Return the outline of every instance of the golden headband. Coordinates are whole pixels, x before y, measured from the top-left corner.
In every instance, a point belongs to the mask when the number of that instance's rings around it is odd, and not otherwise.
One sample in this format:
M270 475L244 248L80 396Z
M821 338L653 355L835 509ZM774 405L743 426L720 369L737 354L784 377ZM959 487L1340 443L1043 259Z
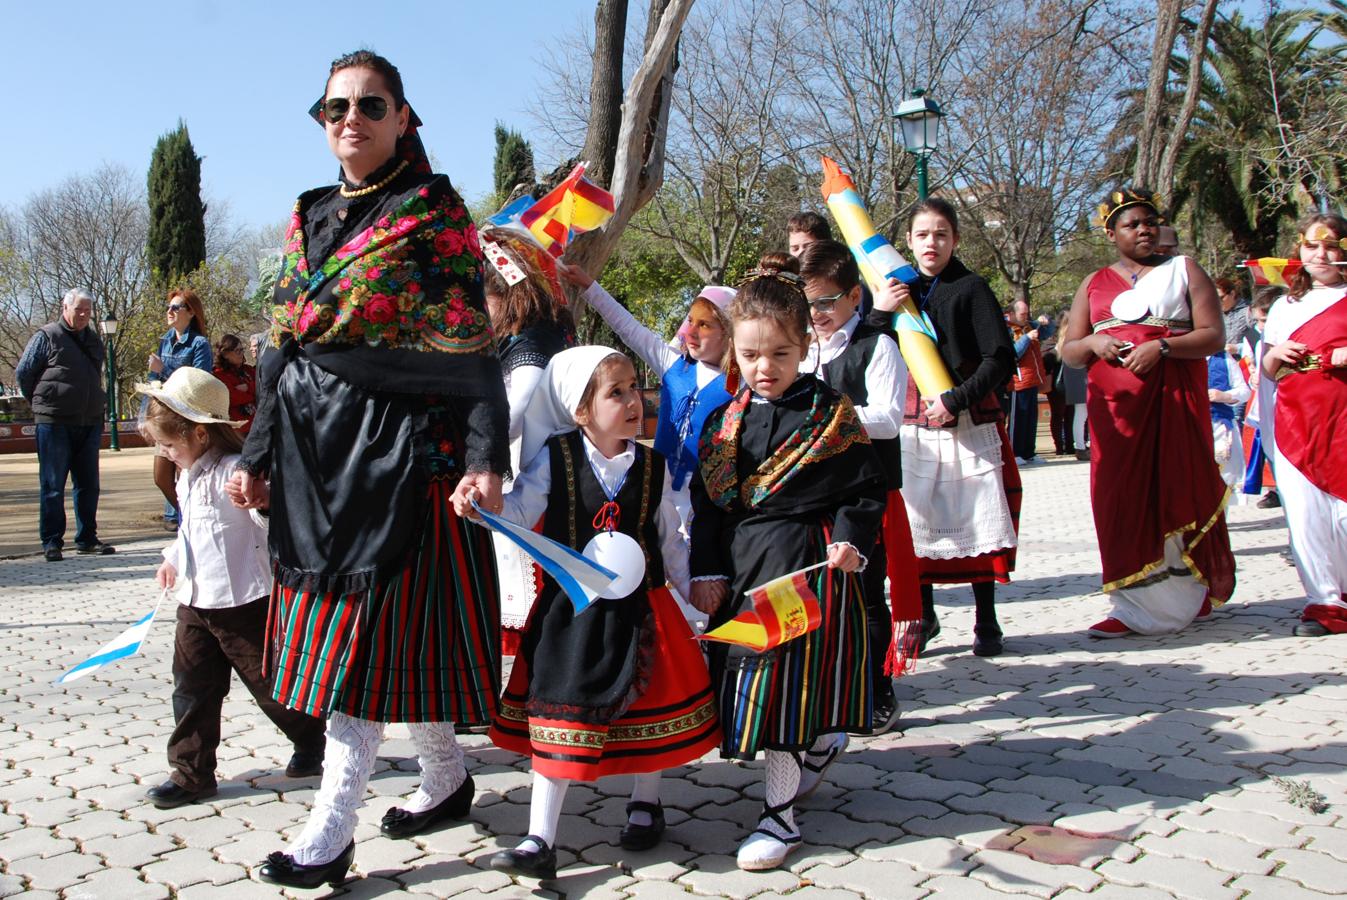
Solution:
M1149 206L1159 213L1161 206L1161 199L1159 193L1146 193L1124 188L1120 190L1113 191L1109 196L1107 201L1099 204L1094 222L1098 226L1108 228L1107 223L1117 214L1128 207L1140 205ZM1162 224L1165 219L1161 218Z
M802 295L804 294L804 278L792 272L770 268L758 268L749 271L736 287L740 289L753 282L765 278L769 278L790 286Z
M1298 243L1303 245L1306 241L1319 242L1326 242L1331 245L1335 244L1340 249L1347 250L1347 236L1339 237L1328 226L1321 222L1315 222L1308 227L1304 233L1299 236Z

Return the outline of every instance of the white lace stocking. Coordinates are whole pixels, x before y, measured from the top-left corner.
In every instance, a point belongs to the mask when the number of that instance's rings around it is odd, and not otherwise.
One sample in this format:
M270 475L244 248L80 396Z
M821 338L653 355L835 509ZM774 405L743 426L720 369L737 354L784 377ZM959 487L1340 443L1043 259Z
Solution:
M779 822L769 815L764 815L758 827L784 838L797 836L798 832L793 817L793 803L799 788L801 768L795 754L787 751L765 750L765 808L775 811L790 831L783 831Z
M300 835L291 842L286 852L301 866L323 865L335 859L352 840L357 823L357 812L362 805L367 784L375 764L384 729L383 724L335 713L328 719L323 774L309 819Z
M416 747L421 771L421 784L402 808L411 813L421 813L431 809L445 800L464 783L467 777L463 751L456 739L453 723L409 723L411 736Z

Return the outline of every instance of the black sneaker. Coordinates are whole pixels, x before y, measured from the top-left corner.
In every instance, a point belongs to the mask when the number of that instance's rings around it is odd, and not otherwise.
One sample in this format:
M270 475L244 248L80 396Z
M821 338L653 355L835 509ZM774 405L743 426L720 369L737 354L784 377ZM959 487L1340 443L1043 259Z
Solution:
M77 544L76 547L79 554L107 555L115 553L115 547L100 541L95 542L86 544Z
M885 698L876 699L873 711L871 734L878 735L886 733L896 725L900 717L900 709L895 697L891 693Z
M44 550L45 561L52 562L62 561L63 557L61 548L52 546L54 547L49 547Z

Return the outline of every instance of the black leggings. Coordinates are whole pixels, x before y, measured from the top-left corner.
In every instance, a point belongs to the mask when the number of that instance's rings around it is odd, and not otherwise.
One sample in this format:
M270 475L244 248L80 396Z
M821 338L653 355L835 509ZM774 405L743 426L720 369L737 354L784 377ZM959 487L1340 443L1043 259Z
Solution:
M975 601L975 619L976 625L998 626L995 608L995 582L985 581L971 584ZM933 585L923 584L921 588L922 598L922 614L924 622L933 623L937 620L934 604Z

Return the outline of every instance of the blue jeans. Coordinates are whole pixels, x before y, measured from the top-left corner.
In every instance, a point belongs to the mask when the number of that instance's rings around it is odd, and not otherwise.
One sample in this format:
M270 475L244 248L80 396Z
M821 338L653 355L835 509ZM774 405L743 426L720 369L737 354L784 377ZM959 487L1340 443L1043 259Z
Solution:
M66 522L64 495L67 476L72 481L76 528L75 541L78 546L97 543L96 511L99 495L99 450L103 427L102 423L90 426L77 426L54 424L40 424L36 425L40 486L40 508L39 531L44 548L63 547Z
M1024 459L1032 459L1036 454L1036 437L1038 421L1038 402L1039 392L1036 387L1012 392L1012 413L1010 423L1010 435L1014 456Z

